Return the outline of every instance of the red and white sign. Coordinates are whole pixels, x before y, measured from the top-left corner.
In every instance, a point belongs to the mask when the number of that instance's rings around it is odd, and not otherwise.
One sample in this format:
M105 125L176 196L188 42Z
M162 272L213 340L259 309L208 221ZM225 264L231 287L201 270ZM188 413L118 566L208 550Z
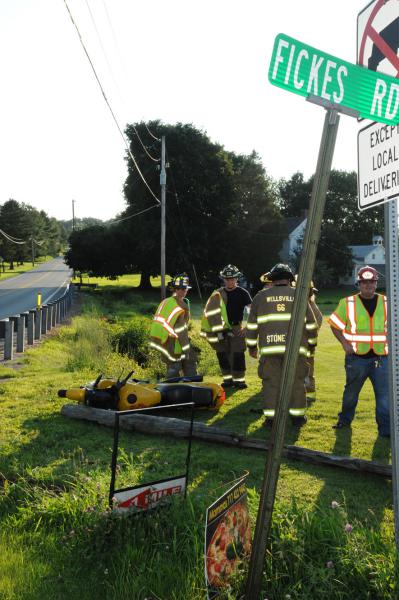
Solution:
M399 0L374 0L358 14L357 25L357 63L371 70L380 72L397 78L399 74Z
M369 208L393 199L399 195L399 126L386 126L379 123L373 123L358 132L358 204L360 211ZM358 14L357 25L357 63L369 69L395 77L399 77L399 0L374 0Z
M176 478L163 480L142 486L115 491L113 499L113 509L117 512L124 512L132 510L147 510L154 507L164 499L169 496L185 493L186 485L186 476Z

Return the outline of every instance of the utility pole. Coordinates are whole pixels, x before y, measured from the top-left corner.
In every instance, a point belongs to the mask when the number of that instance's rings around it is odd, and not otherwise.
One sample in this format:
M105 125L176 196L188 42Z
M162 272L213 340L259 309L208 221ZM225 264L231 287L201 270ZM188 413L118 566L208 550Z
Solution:
M32 262L32 266L35 266L35 258L34 241L33 235L32 233L31 240L31 246Z
M165 210L166 198L166 177L165 156L166 152L165 145L165 136L162 136L161 141L161 168L160 175L161 197L161 299L166 298L166 292L165 277L166 273L165 258L166 226L166 214Z
M72 230L75 231L75 218L74 205L76 201L74 200L72 200Z

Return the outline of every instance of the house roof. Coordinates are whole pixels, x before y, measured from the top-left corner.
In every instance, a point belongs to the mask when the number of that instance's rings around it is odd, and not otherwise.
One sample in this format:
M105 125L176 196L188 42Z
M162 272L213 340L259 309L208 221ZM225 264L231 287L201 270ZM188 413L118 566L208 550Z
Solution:
M367 255L368 254L374 250L374 251L379 248L381 248L381 246L375 246L377 245L360 245L348 246L348 247L352 252L354 258L357 259L364 259Z
M286 227L287 229L287 233L288 235L292 233L303 221L306 221L306 218L302 217L287 217L285 220Z

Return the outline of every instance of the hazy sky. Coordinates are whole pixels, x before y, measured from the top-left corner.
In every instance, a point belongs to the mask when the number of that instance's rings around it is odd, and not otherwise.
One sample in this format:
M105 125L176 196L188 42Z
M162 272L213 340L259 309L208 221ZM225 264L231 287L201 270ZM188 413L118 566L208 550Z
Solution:
M295 95L269 84L267 76L275 36L281 32L347 61L356 62L356 15L368 2L337 0L333 3L319 0L203 0L66 0L122 129L128 122L156 119L169 123L190 123L206 131L211 139L238 153L258 152L269 175L277 179L301 170L308 178L315 170L325 111ZM1 0L0 5L1 92L0 97L0 204L11 198L34 206L59 219L71 219L73 198L76 217L95 216L104 219L112 218L125 207L122 190L126 174L124 143L104 101L63 0ZM360 126L355 119L342 115L333 164L334 168L352 170L357 169L357 132ZM149 207L154 201L149 194Z

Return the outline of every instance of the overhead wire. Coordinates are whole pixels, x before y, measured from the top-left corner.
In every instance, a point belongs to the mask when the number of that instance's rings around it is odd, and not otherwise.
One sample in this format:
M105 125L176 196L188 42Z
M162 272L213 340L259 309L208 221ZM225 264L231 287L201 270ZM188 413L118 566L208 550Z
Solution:
M89 62L94 75L99 86L104 99L111 114L115 124L123 140L129 155L136 169L145 185L155 200L160 204L160 201L150 187L143 175L132 152L124 134L109 102L92 61L84 43L78 27L75 22L67 2L67 0L63 0L73 25L76 31L83 49Z
M134 215L129 215L129 216L118 219L113 219L115 220L108 221L108 223L116 223L128 220L133 218L155 208L159 208L160 205L159 204L155 204L150 207L133 214Z
M26 241L21 241L23 240L18 241L17 239L14 239L1 229L0 230L0 234L7 239L7 241L20 245L22 244L26 244Z

